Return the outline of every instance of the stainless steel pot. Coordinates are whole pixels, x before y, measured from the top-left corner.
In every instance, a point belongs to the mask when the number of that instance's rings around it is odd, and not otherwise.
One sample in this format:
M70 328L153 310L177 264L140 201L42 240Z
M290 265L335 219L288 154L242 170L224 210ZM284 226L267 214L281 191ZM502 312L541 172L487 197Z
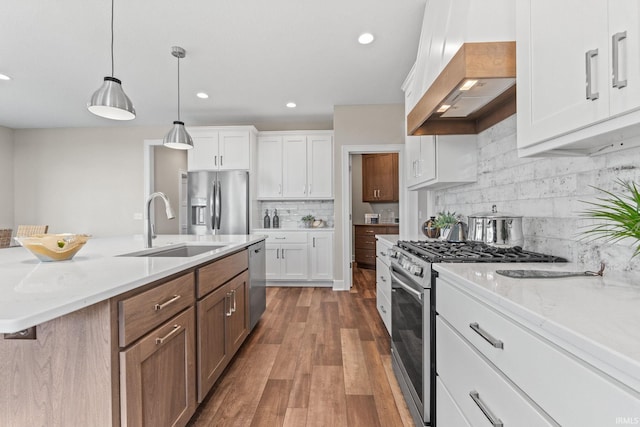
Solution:
M468 240L482 242L492 246L501 247L511 247L518 246L522 247L524 243L524 237L522 227L522 216L518 216L506 213L498 212L496 205L492 205L492 212L486 212L474 214L468 217Z

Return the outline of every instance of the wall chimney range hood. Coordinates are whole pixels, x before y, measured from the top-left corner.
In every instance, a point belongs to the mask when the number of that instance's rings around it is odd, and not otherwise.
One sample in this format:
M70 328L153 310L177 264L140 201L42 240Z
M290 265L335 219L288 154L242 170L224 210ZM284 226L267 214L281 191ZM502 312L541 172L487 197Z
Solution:
M426 92L407 116L407 135L431 135L476 134L516 113L516 55L515 42L488 42L486 43L465 43L433 82Z

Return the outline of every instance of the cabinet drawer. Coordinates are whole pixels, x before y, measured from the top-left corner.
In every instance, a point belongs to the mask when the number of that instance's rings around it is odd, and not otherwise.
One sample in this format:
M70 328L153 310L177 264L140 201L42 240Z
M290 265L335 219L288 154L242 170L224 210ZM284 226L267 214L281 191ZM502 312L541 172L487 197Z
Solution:
M391 321L392 323L391 314L391 306L390 299L387 299L385 292L379 292L379 285L377 289L376 303L378 311L390 335L391 333Z
M269 232L267 235L266 244L271 244L294 243L307 243L307 232Z
M376 265L375 249L360 249L356 248L355 255L355 261L359 264L364 264L374 266Z
M200 298L222 285L229 280L248 268L248 251L244 250L239 252L218 260L210 264L198 269L198 274L197 297Z
M471 425L476 426L490 425L488 416L479 408L483 403L497 421L500 420L506 426L525 425L529 427L538 426L556 426L558 425L541 413L518 389L505 379L483 359L475 349L469 345L449 326L438 316L436 322L436 334L437 368L439 377L457 405ZM481 400L474 400L471 393L477 393L476 399Z
M383 263L387 265L387 267L390 266L390 258L388 254L388 252L390 248L386 243L382 243L378 240L376 240L376 255L378 259L380 259Z
M355 235L358 236L364 236L368 235L373 236L376 234L384 234L384 232L385 227L367 226L357 225L359 226L355 226ZM384 231L381 233L378 231Z
M376 258L376 274L377 292L385 294L384 295L390 302L391 298L391 279L390 275L389 266L383 263L380 258Z
M375 250L376 246L376 242L374 236L360 235L356 235L355 238L355 247L358 248Z
M640 413L640 399L616 385L613 381L570 353L502 315L481 301L443 279L438 279L436 296L438 313L500 370L516 384L553 418L562 425L607 425L622 413ZM476 324L480 331L503 343L503 348L496 348L472 328L471 324Z
M464 416L451 395L442 382L441 377L436 377L436 408L437 420L439 424L445 426L468 427L472 427Z
M134 296L118 302L119 330L119 345L123 347L127 346L147 332L176 314L193 303L195 299L194 273L189 273Z

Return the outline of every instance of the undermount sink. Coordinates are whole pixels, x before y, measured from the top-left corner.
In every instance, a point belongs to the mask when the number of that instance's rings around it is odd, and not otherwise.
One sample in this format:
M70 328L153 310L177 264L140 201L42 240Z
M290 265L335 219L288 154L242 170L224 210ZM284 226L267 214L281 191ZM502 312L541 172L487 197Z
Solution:
M229 244L224 244L191 245L183 244L147 249L118 256L129 257L190 257L198 255L227 246Z

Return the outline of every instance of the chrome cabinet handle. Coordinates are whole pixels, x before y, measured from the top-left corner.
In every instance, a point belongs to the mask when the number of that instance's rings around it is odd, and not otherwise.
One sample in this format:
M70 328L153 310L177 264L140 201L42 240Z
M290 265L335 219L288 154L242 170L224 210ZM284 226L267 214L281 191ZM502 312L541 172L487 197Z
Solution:
M279 187L278 194L282 194L282 184L279 184Z
M233 305L231 309L231 313L237 312L236 311L237 307L236 302L236 291L235 289L231 291L231 292L233 299Z
M282 259L285 259L285 250L283 247L282 252Z
M612 36L612 60L613 72L612 87L616 88L621 89L627 86L627 80L619 80L619 67L620 63L619 58L619 45L621 41L627 38L627 32L625 31L623 32L618 32Z
M229 308L227 312L226 313L226 317L230 317L232 314L233 313L231 305L231 292L229 292L226 294L225 301L225 305L228 299L229 303Z
M314 249L316 246L316 239L317 238L313 237L313 241L312 246Z
M214 156L214 165L217 166L217 156L218 155Z
M172 298L163 303L159 304L155 304L154 309L156 311L158 311L162 309L175 302L181 298L181 295L174 295Z
M312 186L310 183L308 186L308 194L311 195L312 193L312 189L311 191Z
M487 406L481 399L478 392L473 389L469 394L474 402L483 413L489 421L493 427L503 427L502 421L492 413L492 412Z
M223 157L224 156L220 155L220 166L223 166Z
M380 276L381 280L381 281L386 283L387 282L385 277L384 276Z
M276 257L278 259L280 258L279 253L280 253L280 249L278 247Z
M477 322L469 323L469 327L482 337L485 340L490 343L493 347L501 349L505 348L502 341L495 338L487 332L482 329Z
M181 329L181 326L176 324L177 325L173 325L173 329L163 337L157 337L155 340L156 345L164 344L162 343L167 340Z
M592 58L595 58L598 54L598 49L594 49L586 52L585 55L586 79L586 100L596 100L600 97L598 92L592 92Z

